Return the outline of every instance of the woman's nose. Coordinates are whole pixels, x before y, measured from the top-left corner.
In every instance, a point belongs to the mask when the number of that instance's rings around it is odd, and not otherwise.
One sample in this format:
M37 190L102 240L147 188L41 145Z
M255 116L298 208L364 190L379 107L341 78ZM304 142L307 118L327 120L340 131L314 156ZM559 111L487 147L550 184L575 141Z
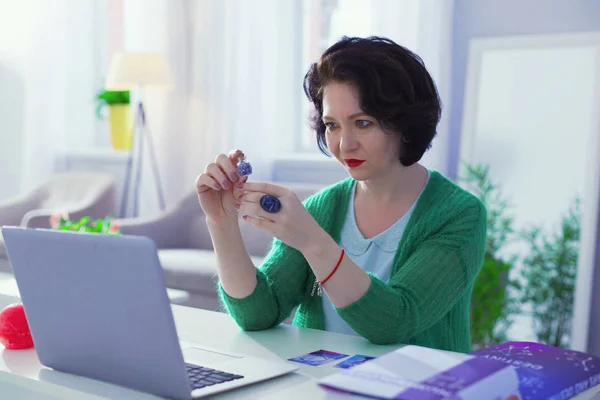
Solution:
M347 132L349 133L342 133L341 137L340 138L340 149L342 152L346 152L354 150L358 147L358 142L354 136L351 132Z

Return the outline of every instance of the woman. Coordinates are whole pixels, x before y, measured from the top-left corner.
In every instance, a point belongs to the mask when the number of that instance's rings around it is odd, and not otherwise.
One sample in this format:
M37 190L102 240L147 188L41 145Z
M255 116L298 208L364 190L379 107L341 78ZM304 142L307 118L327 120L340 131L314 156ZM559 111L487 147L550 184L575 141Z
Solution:
M223 303L236 322L245 330L268 329L281 323L297 308L293 325L361 335L376 344L412 344L461 352L470 352L469 306L473 283L482 264L486 234L486 211L479 200L436 172L428 170L418 163L435 135L441 111L439 98L434 83L419 57L388 39L372 38L344 38L329 48L305 75L304 89L315 110L312 120L321 151L331 154L347 168L350 177L315 194L302 204L291 190L270 183L249 182L237 172L236 161L244 154L240 151L219 155L197 179L197 189L218 261L219 289ZM244 221L273 235L275 240L262 266L255 267L245 249L240 232L238 214Z

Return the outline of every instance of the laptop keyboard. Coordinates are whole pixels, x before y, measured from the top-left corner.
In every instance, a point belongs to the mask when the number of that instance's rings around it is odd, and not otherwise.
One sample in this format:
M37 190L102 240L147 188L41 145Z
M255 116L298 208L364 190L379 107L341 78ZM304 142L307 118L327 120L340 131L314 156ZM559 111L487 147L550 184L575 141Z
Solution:
M192 390L206 387L243 378L243 376L229 373L192 364L186 364L186 368L191 384Z

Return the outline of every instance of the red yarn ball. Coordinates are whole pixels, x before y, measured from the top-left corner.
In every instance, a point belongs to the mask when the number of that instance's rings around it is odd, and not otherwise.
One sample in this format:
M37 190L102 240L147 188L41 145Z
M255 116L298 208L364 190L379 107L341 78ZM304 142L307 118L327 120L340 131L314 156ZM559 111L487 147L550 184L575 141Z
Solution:
M22 303L16 303L6 306L0 313L0 342L7 349L27 349L34 346L33 340L31 334Z

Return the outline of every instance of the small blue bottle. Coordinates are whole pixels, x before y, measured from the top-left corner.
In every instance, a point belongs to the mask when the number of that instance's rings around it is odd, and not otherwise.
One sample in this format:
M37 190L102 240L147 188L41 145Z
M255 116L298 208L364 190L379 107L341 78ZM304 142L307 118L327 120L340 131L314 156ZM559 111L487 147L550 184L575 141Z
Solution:
M238 164L238 169L241 177L242 176L247 176L251 174L252 174L252 168L251 164L247 161L245 156L241 157L240 158Z

